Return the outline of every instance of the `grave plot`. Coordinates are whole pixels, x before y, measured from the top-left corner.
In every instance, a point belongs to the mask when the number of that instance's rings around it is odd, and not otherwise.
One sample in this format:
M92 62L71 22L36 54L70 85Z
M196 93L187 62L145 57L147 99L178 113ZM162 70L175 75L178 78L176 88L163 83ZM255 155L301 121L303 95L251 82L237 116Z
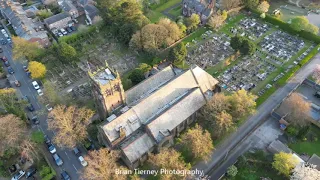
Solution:
M267 31L271 30L271 26L265 23L263 23L259 21L254 18L243 18L238 24L238 26L230 28L230 32L234 34L238 34L241 36L245 36L254 41L263 36Z
M258 84L265 80L269 75L277 69L276 66L275 66L260 58L255 56L254 57L250 57L246 56L235 65L232 67L228 68L225 72L221 74L217 77L221 83L221 87L227 90L228 91L236 91L242 89L246 89L244 90L250 91L255 88Z
M278 30L264 37L264 38L259 44L261 47L261 52L262 52L266 53L267 57L265 58L270 59L279 65L282 65L287 62L301 50L305 47L305 42L301 39L284 32Z
M216 34L209 37L208 36L208 35L205 36L208 40L203 43L195 48L189 52L186 59L186 63L189 65L191 64L195 64L204 69L207 67L209 67L213 66L222 61L226 58L230 56L234 53L234 51L230 46L230 39L226 34L220 35Z

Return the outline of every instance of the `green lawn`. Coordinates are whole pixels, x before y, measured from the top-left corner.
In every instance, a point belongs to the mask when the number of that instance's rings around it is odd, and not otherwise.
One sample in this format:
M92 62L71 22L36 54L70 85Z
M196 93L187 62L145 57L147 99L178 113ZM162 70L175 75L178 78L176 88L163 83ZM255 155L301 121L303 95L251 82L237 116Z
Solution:
M183 7L179 6L175 8L174 8L169 11L169 15L170 14L174 16L177 17L182 15L182 8Z
M160 18L165 17L167 17L160 12L155 11L151 11L149 12L148 12L147 16L146 14L147 18L152 22L150 23L156 23L158 22Z
M181 3L181 0L162 0L159 2L161 3L157 5L153 5L152 4L151 9L158 12L161 12L170 7L176 4Z
M314 155L312 154L318 154L316 155L320 156L320 128L314 125L312 125L309 133L311 133L317 136L318 140L316 141L310 142L309 140L305 141L299 141L296 143L289 144L289 147L294 151L299 154L305 153L309 155L310 156Z
M200 28L199 28L189 36L182 40L182 42L187 43L191 43L193 39L197 40L197 42L200 38L201 40L201 35L207 31L206 27L202 27Z

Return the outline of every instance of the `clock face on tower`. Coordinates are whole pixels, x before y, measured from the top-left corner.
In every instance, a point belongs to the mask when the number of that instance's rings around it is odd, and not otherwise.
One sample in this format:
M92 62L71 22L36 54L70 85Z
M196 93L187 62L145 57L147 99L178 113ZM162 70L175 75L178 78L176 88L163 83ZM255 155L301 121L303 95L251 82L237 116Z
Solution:
M112 91L110 89L106 89L105 93L107 94L105 95L109 95L108 96L112 94Z
M117 84L113 86L113 90L116 91L120 91L120 87L119 84Z

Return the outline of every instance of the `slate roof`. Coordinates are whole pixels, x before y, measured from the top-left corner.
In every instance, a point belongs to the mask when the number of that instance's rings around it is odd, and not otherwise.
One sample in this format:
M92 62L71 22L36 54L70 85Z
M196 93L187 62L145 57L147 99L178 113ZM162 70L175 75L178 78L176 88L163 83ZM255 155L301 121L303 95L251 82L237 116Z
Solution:
M94 6L90 4L88 4L84 6L84 9L88 14L91 20L93 20L95 16L96 17L98 14L99 10Z
M272 153L276 154L277 153L281 152L290 153L292 152L290 148L289 148L284 144L280 141L278 140L273 141L270 145L269 145L267 149Z
M320 157L315 154L311 155L313 156L308 160L308 163L315 165L316 165L316 169L320 171Z
M76 6L73 6L71 2L65 0L61 2L59 2L59 6L64 10L62 11L68 12L72 10L78 10L74 7Z
M70 16L67 12L64 12L57 14L45 19L44 22L49 25L59 21L68 17L70 17Z

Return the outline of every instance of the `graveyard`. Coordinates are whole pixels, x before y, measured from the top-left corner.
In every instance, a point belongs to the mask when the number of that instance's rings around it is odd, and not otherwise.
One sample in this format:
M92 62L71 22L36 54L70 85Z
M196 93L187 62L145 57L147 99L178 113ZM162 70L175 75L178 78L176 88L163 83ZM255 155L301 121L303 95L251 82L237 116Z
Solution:
M270 89L275 90L279 85L278 81L294 68L301 65L300 62L314 49L316 45L309 41L287 33L268 23L256 17L241 14L233 18L232 27L228 23L217 32L213 32L209 30L205 31L199 38L195 38L189 43L187 43L188 53L186 60L186 64L196 64L206 70L220 81L220 84L223 89L230 92L242 89L250 91L259 97L264 95ZM240 56L230 47L230 39L235 35L243 36L254 42L257 46L257 50L253 56Z

